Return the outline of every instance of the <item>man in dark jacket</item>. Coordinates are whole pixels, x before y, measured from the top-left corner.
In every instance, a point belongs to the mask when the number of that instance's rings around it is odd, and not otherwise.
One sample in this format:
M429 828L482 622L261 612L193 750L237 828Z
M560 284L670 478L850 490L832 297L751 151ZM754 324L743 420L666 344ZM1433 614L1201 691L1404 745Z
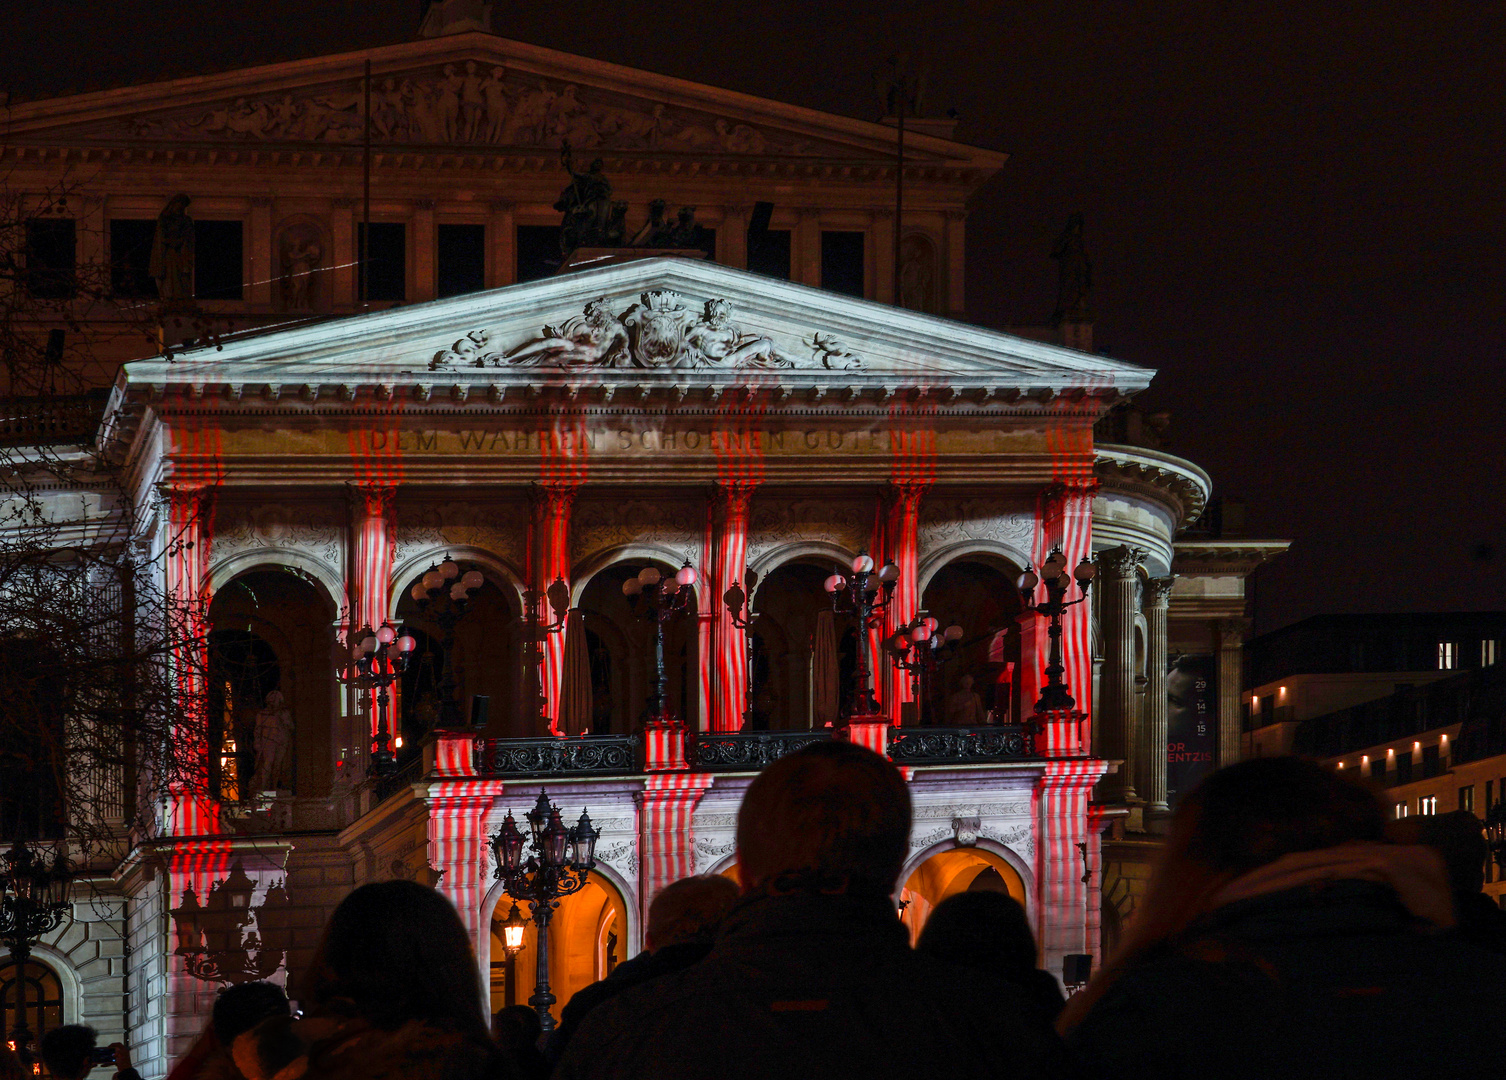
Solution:
M737 1080L742 1077L853 1076L869 1080L931 1076L1036 1078L1073 1075L1064 1048L1042 1018L1017 990L997 978L938 962L912 952L890 897L908 849L911 814L907 787L895 766L874 753L846 742L814 744L771 765L748 788L738 818L738 862L744 893L706 959L626 993L590 1013L563 1058L555 1076L567 1080L590 1077Z
M739 889L731 880L714 874L681 879L663 888L651 901L645 933L645 951L615 967L607 978L577 991L562 1010L560 1023L549 1042L549 1059L557 1062L583 1020L594 1009L630 989L647 981L682 970L704 958L709 953L717 930L736 901Z

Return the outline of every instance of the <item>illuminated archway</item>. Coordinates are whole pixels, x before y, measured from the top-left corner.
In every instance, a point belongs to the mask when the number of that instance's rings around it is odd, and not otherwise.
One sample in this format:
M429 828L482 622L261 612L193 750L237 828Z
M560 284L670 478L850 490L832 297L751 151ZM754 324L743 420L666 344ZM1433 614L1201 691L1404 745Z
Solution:
M932 909L947 897L964 891L999 891L1007 893L1030 911L1025 881L1016 868L1000 854L978 847L955 847L936 852L915 865L900 890L899 899L903 907L902 920L909 929L913 945Z
M555 1016L577 991L606 977L616 964L629 957L630 942L628 911L621 892L601 874L593 873L587 883L577 892L561 900L550 925L548 966L551 991L556 999ZM512 898L501 896L493 911L490 928L490 1005L492 1014L509 1004L525 1004L535 989L537 932L531 920L526 926L522 949L509 961L504 947L502 925L512 909ZM519 905L520 912L527 918L526 905Z

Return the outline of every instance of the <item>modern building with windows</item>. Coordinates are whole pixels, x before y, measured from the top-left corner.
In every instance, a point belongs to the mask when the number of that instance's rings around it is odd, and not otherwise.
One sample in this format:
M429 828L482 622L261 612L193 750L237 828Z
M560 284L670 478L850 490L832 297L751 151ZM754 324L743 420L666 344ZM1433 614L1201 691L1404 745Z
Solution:
M1082 350L1091 328L1069 322L1014 336L962 322L966 201L1006 158L951 140L949 122L917 122L906 134L904 219L894 218L895 130L519 44L473 28L396 46L13 105L1 156L20 191L70 190L28 238L41 294L80 267L104 268L118 305L77 313L98 330L102 413L46 429L53 440L98 441L123 471L138 543L174 596L208 605L207 729L205 790L154 801L62 929L39 945L36 1001L131 1043L144 1076L159 1077L198 1032L225 978L283 977L307 961L327 913L353 885L399 876L430 882L456 902L498 1006L530 995L534 939L508 959L488 837L546 790L569 816L584 805L602 830L591 884L561 904L551 939L550 980L560 1001L639 950L646 905L660 886L687 873L730 873L740 793L764 763L813 739L860 738L905 769L917 813L900 901L912 930L951 891L1004 889L1025 904L1051 970L1069 953L1097 954L1138 900L1146 859L1177 792L1239 753L1245 577L1287 545L1193 525L1210 502L1211 479L1148 435L1127 406L1154 372ZM624 240L691 205L695 220L672 253L613 244L588 256L560 250L562 189L591 182L597 157ZM1059 550L1068 568L1093 560L1094 588L1064 619L1064 675L1076 709L1038 714L1050 641L1016 582ZM867 557L898 572L883 625L868 634L834 613L826 579ZM348 684L353 647L385 626L413 643L385 704ZM684 608L657 639L633 585L688 569ZM880 642L930 616L962 636L901 669ZM137 308L212 322L208 344L176 341L170 316L144 346ZM850 708L864 662L876 672L877 714ZM448 626L427 596L463 586L465 610ZM723 600L754 573L748 629ZM534 605L557 580L564 610ZM40 436L18 421L10 445ZM257 744L282 730L279 757Z

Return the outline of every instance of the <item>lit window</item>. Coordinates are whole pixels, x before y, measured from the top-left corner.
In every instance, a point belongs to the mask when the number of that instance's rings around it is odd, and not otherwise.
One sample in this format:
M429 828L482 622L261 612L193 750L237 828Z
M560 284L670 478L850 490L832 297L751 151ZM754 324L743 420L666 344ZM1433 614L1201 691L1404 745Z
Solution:
M1481 666L1493 666L1496 662L1496 657L1497 641L1494 639L1482 639L1481 644Z
M1456 642L1442 641L1438 643L1438 670L1453 670L1457 667L1458 659Z
M1397 819L1401 819L1408 816L1408 805L1403 802L1397 802L1394 807L1394 814Z

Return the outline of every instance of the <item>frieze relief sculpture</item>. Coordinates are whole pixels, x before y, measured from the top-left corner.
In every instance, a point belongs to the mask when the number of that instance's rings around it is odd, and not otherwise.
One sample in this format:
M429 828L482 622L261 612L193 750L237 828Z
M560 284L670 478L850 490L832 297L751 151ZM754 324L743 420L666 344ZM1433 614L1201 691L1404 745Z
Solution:
M374 78L371 90L372 141L387 144L463 144L559 148L567 142L576 148L647 150L753 155L802 153L811 141L770 134L748 124L582 87L576 84L526 75L469 60L424 71ZM191 113L138 116L127 123L130 136L138 138L185 139L208 138L246 142L312 142L358 144L364 138L363 87L356 81L341 86L243 97Z
M544 325L538 338L506 350L493 348L489 331L477 329L436 354L428 366L433 370L457 367L675 369L777 369L810 368L847 371L864 366L862 356L846 348L835 336L819 331L801 342L808 352L803 355L781 350L771 339L746 332L735 320L733 304L723 299L706 299L699 315L686 307L681 296L665 289L642 293L638 301L615 314L604 297L586 303L583 313L558 326Z
M1028 551L1034 538L1035 518L1032 511L1025 509L1011 510L1000 507L996 501L980 499L940 499L926 499L922 504L919 534L922 551L930 551L966 540L991 540L1009 545L1021 551Z

